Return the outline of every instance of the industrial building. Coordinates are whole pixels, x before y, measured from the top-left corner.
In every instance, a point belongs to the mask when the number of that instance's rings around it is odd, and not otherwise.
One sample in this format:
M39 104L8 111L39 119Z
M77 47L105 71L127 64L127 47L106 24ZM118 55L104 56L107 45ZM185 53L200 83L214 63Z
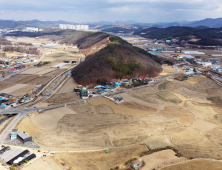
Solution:
M9 150L10 151L8 151L2 155L0 157L1 160L9 164L9 165L13 165L12 164L21 162L21 164L24 160L24 163L26 159L29 160L35 157L36 157L34 153L34 156L33 154L27 157L26 156L30 153L29 150L25 150L16 148L14 148L10 150L9 149L9 147L4 147L5 150Z
M80 97L85 98L83 97L88 97L88 90L86 88L82 88L80 92Z
M26 133L22 132L24 133L20 133L17 135L18 136L16 137L24 143L30 141L32 141L32 137L29 137Z
M5 163L7 163L11 165L15 162L14 161L18 159L18 158L22 159L21 158L24 157L30 153L29 150L25 150L10 160ZM23 159L24 159L25 158L23 158Z
M22 29L22 32L36 32L41 31L37 28L33 27L28 27L24 29Z
M10 135L11 139L13 139L17 138L18 133L18 129L12 129L12 131Z
M181 51L186 54L190 55L194 54L192 55L204 55L205 53L204 52L194 51Z
M28 161L34 158L36 158L36 155L34 154L32 154L30 155L21 161L17 163L19 164L17 165L21 165L21 164L26 162L26 159Z
M23 152L25 150L19 149L17 149L17 150L13 152L8 156L3 159L4 162L5 160L6 164L8 162L15 157Z

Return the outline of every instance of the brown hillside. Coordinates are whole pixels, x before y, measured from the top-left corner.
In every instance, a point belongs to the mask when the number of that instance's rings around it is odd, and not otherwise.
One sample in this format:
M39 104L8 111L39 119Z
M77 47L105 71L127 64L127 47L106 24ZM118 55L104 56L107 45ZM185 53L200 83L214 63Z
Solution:
M149 56L146 52L145 54L140 53L140 49L134 47L120 39L117 41L108 44L107 46L96 53L91 55L87 56L86 60L73 69L72 73L73 77L77 83L85 85L88 84L96 84L98 79L106 78L108 82L118 78L131 78L144 76L147 77L152 77L157 75L162 71L161 65L155 62L151 57L155 56Z
M97 52L103 48L106 47L109 42L109 38L107 38L109 37L105 38L99 42L90 47L84 49L80 49L80 52L87 56L93 54Z

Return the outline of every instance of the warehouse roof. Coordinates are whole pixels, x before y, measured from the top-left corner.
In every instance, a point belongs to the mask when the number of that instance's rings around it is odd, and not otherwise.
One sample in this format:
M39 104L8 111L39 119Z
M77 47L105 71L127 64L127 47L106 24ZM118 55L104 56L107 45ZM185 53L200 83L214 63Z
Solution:
M2 159L6 158L8 156L17 150L19 149L16 148L14 148L10 150L1 156L0 157Z
M25 133L19 133L18 136L24 140L25 139L30 137Z
M4 159L5 162L7 162L14 158L18 155L24 151L25 150L19 149L17 150L5 158Z

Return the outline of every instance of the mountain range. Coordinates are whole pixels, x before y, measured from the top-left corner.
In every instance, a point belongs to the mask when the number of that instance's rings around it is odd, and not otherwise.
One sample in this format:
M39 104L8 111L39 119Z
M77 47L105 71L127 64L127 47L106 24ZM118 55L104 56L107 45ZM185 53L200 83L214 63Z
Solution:
M218 28L222 27L222 18L218 18L214 19L210 18L206 18L206 19L195 21L180 21L164 23L165 22L149 23L141 23L133 20L123 21L119 21L111 22L107 21L91 22L87 22L84 24L89 24L90 27L94 27L100 25L108 25L115 26L120 24L124 24L137 26L148 27L156 27L163 28L173 26L183 26L194 27L203 26L213 28ZM0 29L6 28L10 28L14 29L15 28L23 28L29 26L33 26L41 28L48 28L57 26L58 28L58 24L77 24L79 23L68 22L60 20L58 21L45 21L33 20L23 21L5 20L0 20Z

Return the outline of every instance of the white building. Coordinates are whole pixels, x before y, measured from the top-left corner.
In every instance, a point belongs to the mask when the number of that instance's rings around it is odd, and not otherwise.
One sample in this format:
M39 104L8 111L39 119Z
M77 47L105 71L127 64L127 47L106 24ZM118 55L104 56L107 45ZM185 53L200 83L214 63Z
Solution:
M62 29L64 29L64 24L59 24L59 28Z
M87 25L77 25L63 24L59 24L59 28L62 29L67 29L80 30L89 30L89 26Z
M181 51L186 54L190 55L194 54L192 55L204 55L205 53L204 52L194 51Z
M38 32L40 30L38 28L32 27L28 27L22 30L24 32Z

